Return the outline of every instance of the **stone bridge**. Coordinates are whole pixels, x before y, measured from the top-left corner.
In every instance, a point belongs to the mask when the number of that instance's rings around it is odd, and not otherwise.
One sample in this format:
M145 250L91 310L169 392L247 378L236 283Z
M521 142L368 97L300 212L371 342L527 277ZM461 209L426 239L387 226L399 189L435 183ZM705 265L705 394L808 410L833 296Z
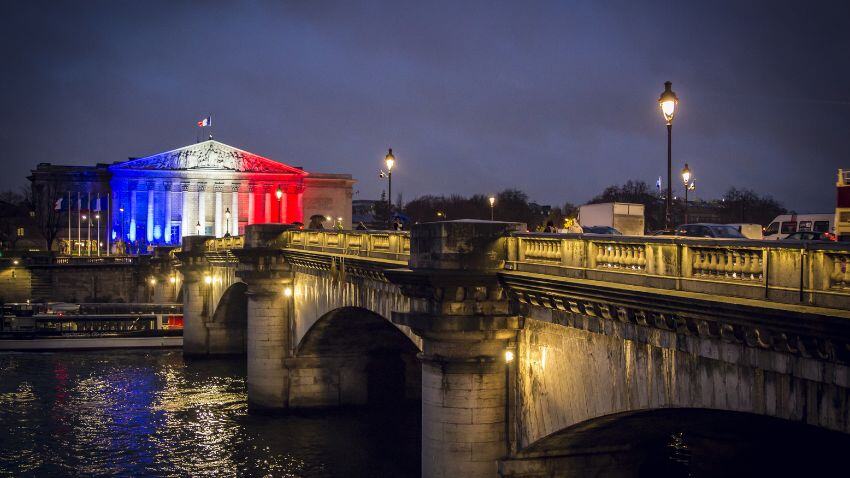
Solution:
M253 409L288 409L374 403L386 406L403 399L422 399L422 475L427 477L480 476L638 476L648 448L684 429L698 433L741 433L734 425L744 420L759 429L792 434L802 430L846 447L850 424L850 248L842 244L814 244L652 237L625 237L521 233L519 224L481 221L451 221L416 225L411 233L292 230L280 225L250 225L242 238L189 237L171 256L182 277L185 355L247 354L249 402Z

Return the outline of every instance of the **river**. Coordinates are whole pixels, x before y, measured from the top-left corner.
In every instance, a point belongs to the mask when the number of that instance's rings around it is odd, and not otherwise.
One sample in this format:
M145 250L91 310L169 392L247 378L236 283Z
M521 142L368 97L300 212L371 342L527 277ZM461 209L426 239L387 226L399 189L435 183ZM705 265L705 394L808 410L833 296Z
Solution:
M420 430L418 402L395 410L372 410L354 409L281 415L248 414L244 360L184 360L179 350L38 353L10 353L0 355L0 469L0 476L263 476L286 477L386 476L398 477L418 476L420 465Z

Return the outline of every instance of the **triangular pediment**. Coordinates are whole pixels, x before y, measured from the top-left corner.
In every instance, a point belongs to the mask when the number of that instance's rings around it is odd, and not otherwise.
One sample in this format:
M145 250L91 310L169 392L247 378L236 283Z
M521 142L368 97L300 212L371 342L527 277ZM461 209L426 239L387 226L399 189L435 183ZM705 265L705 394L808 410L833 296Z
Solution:
M305 171L213 140L203 142L166 152L113 165L109 169L126 170L202 170L292 174L307 175Z

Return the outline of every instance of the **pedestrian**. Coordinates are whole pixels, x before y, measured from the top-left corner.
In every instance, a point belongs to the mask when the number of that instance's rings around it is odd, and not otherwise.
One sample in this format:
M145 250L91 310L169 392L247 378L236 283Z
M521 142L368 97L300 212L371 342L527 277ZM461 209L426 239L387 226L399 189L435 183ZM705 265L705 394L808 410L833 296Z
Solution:
M549 233L556 233L557 231L554 225L553 221L549 220L546 225L544 232Z

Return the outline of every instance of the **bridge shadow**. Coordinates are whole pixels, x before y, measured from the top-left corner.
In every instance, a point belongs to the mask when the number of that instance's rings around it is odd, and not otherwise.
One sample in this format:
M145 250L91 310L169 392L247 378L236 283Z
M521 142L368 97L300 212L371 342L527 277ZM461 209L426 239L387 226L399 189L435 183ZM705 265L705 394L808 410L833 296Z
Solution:
M421 394L421 369L417 358L418 348L411 340L388 320L369 310L357 307L342 307L325 314L310 328L298 346L292 363L290 405L297 407L313 407L351 405L366 405L384 408L402 404L406 401L418 400Z
M559 477L588 476L669 477L762 476L817 476L831 474L843 468L850 445L850 436L821 428L761 415L705 409L658 409L609 415L578 424L541 439L502 463L502 475L513 477L537 476L545 469L544 476Z

